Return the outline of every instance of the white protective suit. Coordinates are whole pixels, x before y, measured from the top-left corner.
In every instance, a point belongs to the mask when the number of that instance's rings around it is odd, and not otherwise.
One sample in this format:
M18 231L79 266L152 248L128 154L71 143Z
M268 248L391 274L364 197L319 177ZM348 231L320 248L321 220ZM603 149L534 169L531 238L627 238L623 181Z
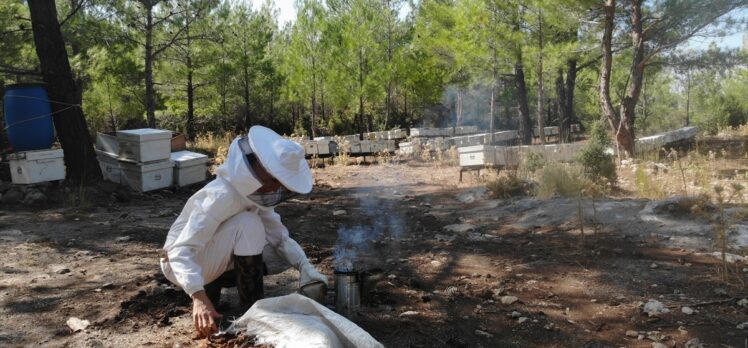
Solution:
M262 186L249 169L244 154L238 145L239 137L231 143L226 161L217 169L217 178L197 192L188 200L179 216L170 229L164 247L167 257L161 258L161 268L167 279L179 286L189 295L204 289L204 285L208 284L234 266L230 259L232 254L244 256L261 254L271 273L279 273L278 264L292 265L300 271L300 286L315 281L327 282L326 277L318 272L309 262L300 246L290 237L287 229L282 223L280 217L272 207L266 207L256 204L247 197ZM270 262L275 264L275 272L271 268Z

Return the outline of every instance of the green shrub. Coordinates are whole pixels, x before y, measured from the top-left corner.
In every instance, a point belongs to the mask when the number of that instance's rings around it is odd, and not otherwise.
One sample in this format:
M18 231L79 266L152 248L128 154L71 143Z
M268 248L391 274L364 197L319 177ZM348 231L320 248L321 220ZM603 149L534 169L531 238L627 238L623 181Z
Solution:
M580 152L578 159L583 168L584 174L591 180L596 182L605 181L612 183L617 180L616 167L613 156L606 151L612 143L605 131L603 121L598 121L592 124L590 135L590 139Z
M548 198L557 196L566 197L579 197L583 195L583 189L589 186L593 186L589 182L585 181L581 171L574 167L556 163L552 163L545 166L540 173L539 181L536 192L536 196L540 198Z
M523 159L521 165L521 169L529 175L533 174L539 169L544 167L547 163L543 153L539 152L528 152Z
M503 199L520 196L523 196L527 194L527 187L526 183L515 175L508 175L506 176L501 176L493 180L488 181L486 185L493 198Z

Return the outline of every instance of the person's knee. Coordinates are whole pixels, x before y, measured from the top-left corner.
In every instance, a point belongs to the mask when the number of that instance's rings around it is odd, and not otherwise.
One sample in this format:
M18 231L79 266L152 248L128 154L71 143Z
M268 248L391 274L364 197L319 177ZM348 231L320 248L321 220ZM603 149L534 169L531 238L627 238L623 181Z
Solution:
M242 212L232 217L232 223L236 228L237 233L236 238L235 254L240 255L254 255L262 253L263 248L266 243L265 229L261 219L257 214L250 212Z

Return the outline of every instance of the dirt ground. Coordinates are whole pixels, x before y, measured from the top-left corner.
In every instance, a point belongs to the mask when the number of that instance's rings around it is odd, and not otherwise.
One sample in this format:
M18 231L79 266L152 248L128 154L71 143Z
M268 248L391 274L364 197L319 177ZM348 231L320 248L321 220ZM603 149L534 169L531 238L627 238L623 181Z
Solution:
M507 200L489 200L483 185L469 174L463 184L457 184L457 168L405 162L315 169L316 186L312 194L286 202L277 209L294 238L304 247L311 261L332 278L334 254L338 234L355 229L372 232L359 249L357 268L382 271L383 278L365 298L365 306L350 318L387 347L684 347L695 338L708 347L748 347L748 330L736 328L748 319L748 304L739 301L748 297L748 264L735 254L738 281L721 282L710 223L699 216L678 210L673 202L620 198L592 202L563 199L518 198ZM107 184L88 189L83 206L72 201L61 187L47 189L57 192L44 206L35 208L2 206L0 218L0 346L127 347L197 347L207 342L192 339L190 299L160 276L157 257L171 223L196 187L137 195ZM265 278L266 294L273 297L295 291L297 272L289 271ZM661 302L670 312L650 317L642 312L642 305L651 299ZM223 327L230 321L235 296L225 290ZM84 330L72 333L66 323L72 316L92 323ZM580 208L584 217L583 234L578 219ZM683 314L684 305L695 312Z

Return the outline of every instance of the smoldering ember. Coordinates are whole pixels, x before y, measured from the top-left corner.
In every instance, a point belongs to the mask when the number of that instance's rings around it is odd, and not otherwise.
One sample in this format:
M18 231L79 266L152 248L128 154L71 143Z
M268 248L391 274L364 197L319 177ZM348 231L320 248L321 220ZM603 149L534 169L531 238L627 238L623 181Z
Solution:
M350 0L249 1L145 0L0 0L0 304L0 347L621 347L748 347L748 20L747 0L702 1Z

